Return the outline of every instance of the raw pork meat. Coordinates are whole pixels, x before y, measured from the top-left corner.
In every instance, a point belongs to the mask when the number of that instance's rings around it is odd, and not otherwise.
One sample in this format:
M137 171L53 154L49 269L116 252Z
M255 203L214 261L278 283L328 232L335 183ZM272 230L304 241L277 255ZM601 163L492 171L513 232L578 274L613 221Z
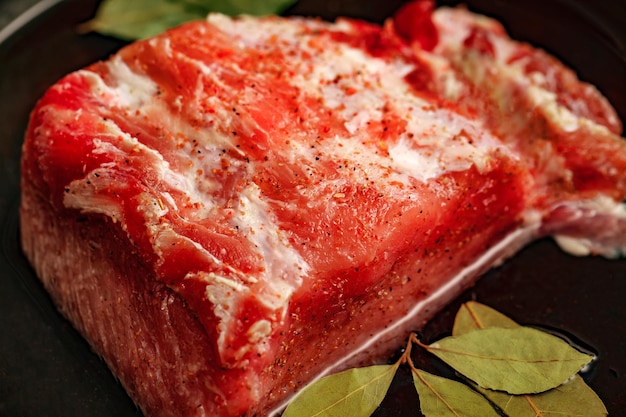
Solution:
M230 18L215 14L152 39L134 43L108 59L66 76L49 90L34 109L23 149L21 225L23 248L56 304L103 358L147 416L262 416L278 408L303 386L325 372L380 359L401 345L404 338L483 272L538 236L553 235L572 253L617 256L626 252L626 144L620 137L621 124L606 99L554 59L528 46L511 41L498 23L462 9L439 9L431 15L429 3L410 3L383 26L345 19L332 23L302 18Z

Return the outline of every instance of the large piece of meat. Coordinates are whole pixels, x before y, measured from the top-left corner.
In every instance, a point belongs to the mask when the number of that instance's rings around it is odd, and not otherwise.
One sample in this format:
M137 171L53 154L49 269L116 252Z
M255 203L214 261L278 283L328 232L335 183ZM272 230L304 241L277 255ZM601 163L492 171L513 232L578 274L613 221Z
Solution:
M84 335L147 416L261 416L279 407L312 378L330 370L380 359L401 345L403 339L480 274L538 236L554 235L564 248L578 254L617 256L626 252L626 148L619 121L606 99L547 54L509 40L499 24L461 9L439 9L431 16L429 3L412 3L382 27L346 19L333 23L301 18L228 18L219 14L126 47L108 60L66 76L49 90L34 109L23 149L21 225L23 249L59 308Z

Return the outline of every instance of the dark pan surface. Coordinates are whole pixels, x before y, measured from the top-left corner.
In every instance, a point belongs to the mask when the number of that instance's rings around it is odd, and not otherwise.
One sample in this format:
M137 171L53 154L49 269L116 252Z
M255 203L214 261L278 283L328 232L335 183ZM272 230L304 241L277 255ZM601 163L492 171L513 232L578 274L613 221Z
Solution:
M64 1L0 0L0 416L94 416L142 416L99 358L93 354L86 343L56 310L20 251L18 242L19 162L20 147L29 112L46 88L63 75L108 55L124 44L113 39L93 34L77 35L75 25L93 15L97 1L73 0ZM604 401L611 415L618 416L626 409L626 396L622 394L626 385L626 260L608 261L597 258L574 258L563 253L548 239L531 245L501 267L486 274L475 287L467 291L432 320L422 331L423 339L428 342L449 334L455 312L463 301L473 299L492 306L522 323L556 329L577 343L597 353L599 359L584 377ZM498 0L467 0L470 9L497 17L503 21L514 37L542 46L576 69L582 78L596 84L615 105L622 119L626 119L626 14L622 2L609 0L532 0L521 2ZM378 21L393 13L402 2L398 0L379 1L375 0L313 1L302 0L288 12L295 14L317 15L330 19L338 15L348 15ZM419 416L418 400L408 374L400 372L387 397L375 416ZM439 372L450 373L440 362L416 352L414 358L419 367ZM3 12L22 10L35 2L39 9L9 24Z

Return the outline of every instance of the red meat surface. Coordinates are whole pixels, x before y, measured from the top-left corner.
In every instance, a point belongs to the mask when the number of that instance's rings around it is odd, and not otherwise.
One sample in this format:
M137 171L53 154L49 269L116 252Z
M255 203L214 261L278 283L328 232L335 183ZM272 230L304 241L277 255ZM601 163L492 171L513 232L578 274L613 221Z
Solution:
M70 74L51 87L34 109L23 149L21 227L23 248L56 304L104 359L146 416L262 416L280 407L303 386L325 372L385 358L403 339L486 270L535 238L552 234L567 251L616 257L626 252L626 147L616 113L595 88L578 80L573 72L543 52L509 39L499 23L463 10L418 6L407 7L383 26L343 18L334 23L302 18L228 18L218 14L127 46L107 60Z

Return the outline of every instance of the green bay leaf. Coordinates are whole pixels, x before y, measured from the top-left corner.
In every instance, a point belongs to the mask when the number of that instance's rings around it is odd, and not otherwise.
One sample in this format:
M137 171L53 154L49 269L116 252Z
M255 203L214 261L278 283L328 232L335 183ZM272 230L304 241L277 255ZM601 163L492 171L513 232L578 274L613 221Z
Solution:
M493 327L476 330L457 336L451 336L425 347L456 370L482 387L497 390L505 391L512 394L526 394L543 392L560 385L575 374L594 358L590 355L581 353L559 338L532 328L520 326L516 328L501 328Z
M368 417L373 413L383 400L398 368L398 364L392 365L378 365L367 367L350 369L342 372L324 377L307 387L293 399L281 417L343 417L347 416L354 417Z
M95 18L82 25L82 29L86 31L93 31L127 40L133 40L147 38L158 34L169 28L174 27L191 20L204 18L206 14L199 10L187 7L183 2L174 2L166 0L105 0L98 9Z
M252 0L131 0L104 0L98 8L95 18L83 24L80 30L87 31L93 31L127 40L144 39L161 33L167 29L178 26L192 20L204 19L209 12L219 12L233 16L242 14L263 15L281 13L296 0L266 0L262 1Z
M540 394L515 396L502 392L478 388L479 391L495 404L507 415L513 417L607 417L608 412L599 397L584 381L580 376L576 375L575 377L556 388Z
M598 396L584 381L580 376L576 375L572 379L557 387L548 391L537 394L512 395L505 392L484 389L473 383L474 388L499 407L507 415L513 417L603 417L608 415L606 408ZM475 330L491 327L515 328L520 326L515 321L494 309L478 302L471 301L462 305L456 315L452 334L456 336Z
M427 417L498 417L498 414L486 399L466 385L462 383L428 373L417 369L412 370L414 384L419 396L421 412Z
M452 333L454 337L475 330L492 327L512 328L519 327L517 323L505 315L490 307L474 301L470 301L463 304L459 309L455 317Z

